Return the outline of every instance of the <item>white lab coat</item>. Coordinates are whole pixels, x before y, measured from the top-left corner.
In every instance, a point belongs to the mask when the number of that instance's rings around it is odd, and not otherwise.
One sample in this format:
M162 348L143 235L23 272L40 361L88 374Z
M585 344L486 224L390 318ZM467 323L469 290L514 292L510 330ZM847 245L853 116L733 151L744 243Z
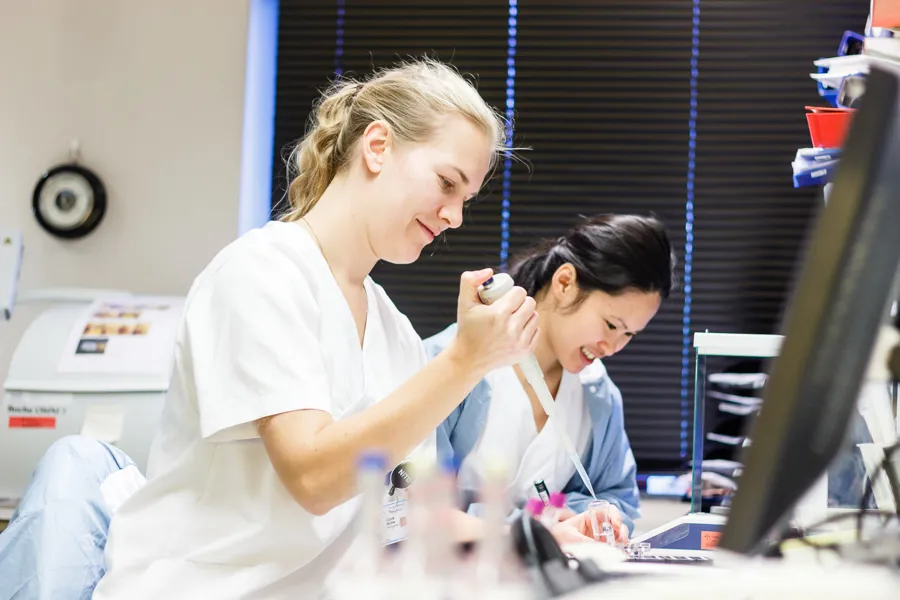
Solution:
M242 237L222 251L195 281L187 300L184 319L179 332L174 373L159 432L151 452L147 483L122 504L112 521L106 552L107 572L95 591L94 600L277 598L306 597L320 587L349 544L357 502L352 499L319 518L301 508L282 485L255 430L254 420L279 413L307 409L329 412L335 419L343 419L383 399L423 366L427 359L419 336L378 285L367 279L368 316L362 349L351 312L313 238L297 223L273 222ZM421 453L434 454L433 435L418 448Z
M562 491L575 472L575 468L553 424L549 418L539 433L536 428L531 403L513 368L505 367L490 372L486 378L491 394L486 425L476 445L463 461L459 474L461 488L479 490L484 480L486 467L499 461L505 465L508 473L507 488L509 499L516 504L524 503L528 498L537 497L535 482L543 480L551 492ZM556 398L557 416L579 453L583 453L590 437L592 422L583 398L582 385L579 376L564 371Z

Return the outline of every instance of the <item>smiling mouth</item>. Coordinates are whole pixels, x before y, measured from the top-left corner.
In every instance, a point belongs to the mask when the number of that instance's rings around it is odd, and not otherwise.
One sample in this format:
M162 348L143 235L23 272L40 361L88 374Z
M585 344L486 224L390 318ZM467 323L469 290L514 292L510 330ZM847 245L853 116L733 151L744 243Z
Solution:
M435 239L438 235L423 223L422 222L417 220L417 222L420 226L428 235L431 240Z
M581 350L582 353L585 358L592 362L598 358L598 357L585 347L582 347Z

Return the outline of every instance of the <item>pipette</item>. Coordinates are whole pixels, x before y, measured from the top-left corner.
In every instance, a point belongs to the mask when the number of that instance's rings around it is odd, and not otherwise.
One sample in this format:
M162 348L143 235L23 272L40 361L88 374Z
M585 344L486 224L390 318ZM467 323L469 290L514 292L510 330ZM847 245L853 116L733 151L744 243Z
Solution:
M590 480L571 439L565 431L561 422L556 417L556 404L546 384L541 368L532 352L518 364L526 380L534 392L538 400L563 443L565 450L573 463L586 488L595 500L596 496ZM507 273L497 273L481 285L477 291L483 303L490 305L514 287L513 279Z

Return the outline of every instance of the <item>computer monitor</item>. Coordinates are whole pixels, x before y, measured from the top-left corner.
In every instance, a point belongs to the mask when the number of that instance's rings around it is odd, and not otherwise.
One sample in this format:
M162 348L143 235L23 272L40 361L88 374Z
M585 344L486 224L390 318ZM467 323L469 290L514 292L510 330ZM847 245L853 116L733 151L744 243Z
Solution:
M783 322L784 341L778 358L773 362L761 412L753 427L752 442L744 457L745 467L719 547L742 554L758 554L765 546L764 542L784 525L796 503L822 475L843 448L877 333L887 319L900 260L900 83L898 73L873 66L867 80L866 92L849 130L828 204L819 213Z

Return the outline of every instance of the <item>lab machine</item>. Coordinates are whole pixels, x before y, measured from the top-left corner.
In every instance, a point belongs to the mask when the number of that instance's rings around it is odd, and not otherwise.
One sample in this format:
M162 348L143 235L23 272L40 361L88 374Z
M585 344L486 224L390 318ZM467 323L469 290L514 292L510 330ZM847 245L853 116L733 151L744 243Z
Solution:
M18 294L19 303L29 298L50 303L28 326L14 350L0 398L0 518L7 517L27 485L37 463L53 442L67 435L83 434L121 447L145 473L148 454L169 385L174 354L176 331L183 311L183 297L151 297L91 290L66 290L47 293ZM0 311L5 319L11 319L17 299L16 289L23 251L22 235L17 232L1 231L0 242Z
M97 302L60 304L44 310L29 326L16 347L4 384L0 429L0 498L19 498L39 460L53 442L66 435L83 434L115 445L127 453L143 472L169 384L175 344L174 340L183 302L181 298L146 298L137 296ZM170 314L147 323L139 320L148 316L151 308L165 307ZM123 307L132 313L97 312L104 304Z

